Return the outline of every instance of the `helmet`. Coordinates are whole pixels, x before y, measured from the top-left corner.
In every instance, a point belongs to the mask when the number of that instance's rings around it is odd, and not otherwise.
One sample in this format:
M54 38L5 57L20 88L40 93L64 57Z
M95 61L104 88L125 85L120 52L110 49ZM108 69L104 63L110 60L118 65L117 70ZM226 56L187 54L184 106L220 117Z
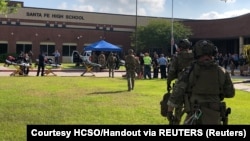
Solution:
M133 54L134 50L133 52L133 49L129 49L128 52L128 54Z
M194 46L193 53L194 51L194 57L196 58L204 55L215 56L217 52L217 48L211 41L207 40L201 40L197 42L196 43Z
M181 40L180 40L178 44L178 48L187 49L189 49L191 46L191 42L187 39L183 39Z

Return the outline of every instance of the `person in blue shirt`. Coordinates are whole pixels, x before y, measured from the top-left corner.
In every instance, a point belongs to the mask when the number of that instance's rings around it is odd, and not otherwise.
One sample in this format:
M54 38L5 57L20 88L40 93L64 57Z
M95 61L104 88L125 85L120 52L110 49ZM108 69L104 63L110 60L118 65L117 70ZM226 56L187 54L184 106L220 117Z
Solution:
M167 59L164 55L165 54L161 54L159 60L158 58L158 63L160 67L161 79L166 79L167 78L166 69L168 64L168 60Z

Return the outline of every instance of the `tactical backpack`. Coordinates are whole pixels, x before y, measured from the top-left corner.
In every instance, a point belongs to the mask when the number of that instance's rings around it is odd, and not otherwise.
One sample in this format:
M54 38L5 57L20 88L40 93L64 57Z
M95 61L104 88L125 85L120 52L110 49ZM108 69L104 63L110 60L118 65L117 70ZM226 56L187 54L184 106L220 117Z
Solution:
M164 94L162 100L160 102L160 112L163 117L166 117L167 115L168 110L168 106L167 103L171 94L172 93L168 92Z

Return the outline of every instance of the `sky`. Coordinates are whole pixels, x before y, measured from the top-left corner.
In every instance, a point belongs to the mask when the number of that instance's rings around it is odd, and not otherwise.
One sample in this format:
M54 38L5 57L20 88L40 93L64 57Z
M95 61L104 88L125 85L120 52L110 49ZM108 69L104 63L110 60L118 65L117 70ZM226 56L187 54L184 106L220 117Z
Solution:
M33 7L51 9L55 9L75 11L93 12L104 13L119 14L132 15L136 15L136 8L137 10L137 16L145 16L160 17L169 18L194 19L221 19L234 17L250 13L250 0L137 0L137 7L136 4L136 0L14 0L24 2L24 7Z

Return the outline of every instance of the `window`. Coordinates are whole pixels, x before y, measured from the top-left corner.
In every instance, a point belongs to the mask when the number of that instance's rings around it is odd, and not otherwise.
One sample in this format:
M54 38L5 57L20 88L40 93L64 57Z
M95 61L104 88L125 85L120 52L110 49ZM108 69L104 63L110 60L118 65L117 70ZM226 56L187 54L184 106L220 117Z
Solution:
M8 48L8 44L4 43L0 43L0 54L7 54Z
M63 28L66 28L66 24L64 22L62 25Z
M18 19L16 22L16 25L20 25L20 21Z
M50 27L50 23L48 22L46 22L45 26L48 27Z
M55 45L47 44L44 44L40 45L40 50L44 52L46 52L44 53L48 56L53 56L53 54L55 51Z
M62 50L62 56L71 56L73 51L76 50L76 45L63 45Z
M16 53L19 54L22 52L27 53L31 50L32 50L32 45L30 44L16 44Z

